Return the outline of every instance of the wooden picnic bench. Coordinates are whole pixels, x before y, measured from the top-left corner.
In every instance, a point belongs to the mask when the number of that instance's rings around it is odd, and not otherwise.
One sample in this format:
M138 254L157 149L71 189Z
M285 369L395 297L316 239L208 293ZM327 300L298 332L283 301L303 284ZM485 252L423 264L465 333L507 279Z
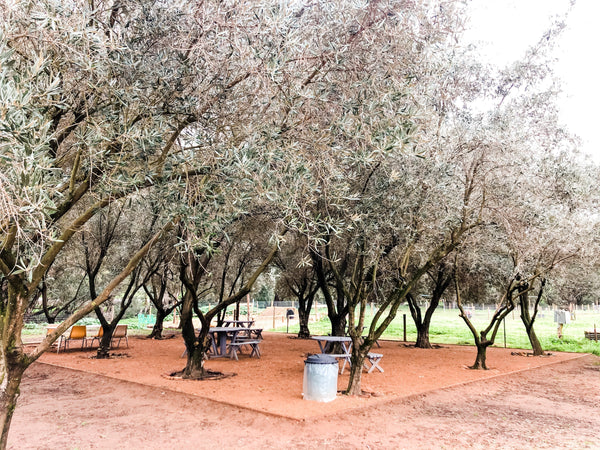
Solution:
M342 366L340 370L340 374L343 374L346 366L346 364L351 365L351 354L352 342L351 338L343 336L313 336L310 338L318 341L321 352L327 354L343 361ZM363 365L369 374L374 370L377 369L381 372L385 372L379 364L384 354L369 352L366 356ZM334 343L339 342L344 353L334 354L327 353L327 349Z
M592 331L584 331L584 335L586 339L593 340L597 342L600 341L600 331L594 331L596 330Z
M251 349L250 357L255 356L260 359L260 346L261 340L257 339L238 339L227 344L228 352L231 359L235 358L236 362L238 359L238 351L241 352L243 346L248 345Z
M380 372L384 372L384 370L379 364L379 363L383 357L383 354L370 352L366 356L364 362L364 367L367 371L367 373L371 373L377 368ZM343 374L345 369L346 364L351 365L351 355L345 354L329 354L327 355L332 356L343 361L342 367L339 374Z
M248 331L250 331L250 335L255 339L263 339L262 333L263 329L261 328L252 328Z
M343 374L346 365L347 363L350 367L351 361L350 362L351 355L349 354L329 354L325 353L329 356L331 356L337 359L341 359L343 362L342 366L340 370L340 374Z
M380 372L384 372L383 368L379 365L379 363L383 357L383 354L375 353L371 353L371 352L367 354L367 355L364 362L364 366L367 370L368 373L371 373L374 369L378 369Z

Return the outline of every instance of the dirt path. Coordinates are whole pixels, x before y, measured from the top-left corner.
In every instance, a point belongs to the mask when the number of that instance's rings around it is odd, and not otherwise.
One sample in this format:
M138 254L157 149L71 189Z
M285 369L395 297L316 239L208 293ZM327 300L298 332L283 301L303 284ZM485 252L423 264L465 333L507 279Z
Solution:
M600 448L600 357L585 356L533 369L512 373L410 396L365 404L361 409L333 412L325 416L294 420L225 404L187 393L115 379L101 375L37 363L27 371L22 384L22 393L12 424L8 447L16 449L177 449L190 447L201 448L306 449L411 448L515 448ZM443 352L432 351L430 358L443 357ZM444 379L445 373L441 369L436 375Z

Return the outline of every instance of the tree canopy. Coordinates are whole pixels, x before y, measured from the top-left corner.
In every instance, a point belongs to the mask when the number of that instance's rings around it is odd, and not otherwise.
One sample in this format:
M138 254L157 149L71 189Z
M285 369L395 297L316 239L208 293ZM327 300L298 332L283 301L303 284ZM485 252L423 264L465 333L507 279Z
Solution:
M558 22L516 63L499 71L483 65L460 42L465 10L461 1L414 2L401 0L308 2L236 1L0 0L0 331L0 377L4 446L22 372L68 327L100 305L136 268L158 242L171 242L184 292L186 344L191 358L201 364L204 354L192 352L200 340L190 321L194 311L204 322L221 312L217 307L205 317L198 307L199 290L211 258L224 260L238 239L250 248L259 248L266 256L248 262L233 281L221 262L224 306L247 292L287 239L295 243L294 255L285 254L287 268L312 266L335 327L342 329L348 316L355 351L353 367L362 367L362 359L393 318L398 306L427 273L458 253L464 266L483 268L474 283L496 283L496 289L519 273L536 274L577 253L593 236L597 168L580 166L573 152L576 143L560 125L554 102L556 91L546 52L562 28ZM143 241L124 257L117 249L110 259L116 264L103 289L71 315L32 352L25 354L20 338L24 318L50 268L68 251L74 236L91 232L102 212L114 206L136 216ZM368 337L360 342L366 302L379 303ZM152 205L152 221L135 212L133 204ZM351 393L360 389L360 378L352 377Z

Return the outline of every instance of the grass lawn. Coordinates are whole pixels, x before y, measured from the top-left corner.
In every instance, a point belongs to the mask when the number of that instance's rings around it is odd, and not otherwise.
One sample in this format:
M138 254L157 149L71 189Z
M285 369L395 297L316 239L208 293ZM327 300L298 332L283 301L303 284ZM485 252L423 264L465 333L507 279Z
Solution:
M557 325L554 321L554 312L550 310L543 310L537 317L534 327L544 349L558 351L592 353L600 356L600 342L591 341L584 338L584 330L593 330L595 325L600 332L600 312L591 310L576 310L574 319L563 327L563 339L557 339ZM447 344L474 345L474 341L469 329L460 317L458 309L446 309L438 308L432 318L432 323L430 329L430 339L432 343ZM519 312L515 311L506 318L505 324L501 325L496 338L495 346L503 347L506 340L506 348L531 349ZM402 340L404 336L403 321L403 315L406 315L406 335L407 341L416 341L416 330L407 305L399 309L397 316L383 335L383 339ZM311 334L328 334L331 330L325 310L319 311L320 320L309 324ZM488 324L493 311L485 309L473 311L472 321L478 330L485 328ZM290 325L289 333L298 333L298 325ZM285 332L287 327L279 327L276 331Z
M558 351L592 353L600 356L600 343L584 339L584 330L593 330L595 325L600 332L600 311L585 309L575 311L574 319L563 327L563 339L557 339L557 325L554 321L554 312L550 310L542 310L535 322L535 329L545 351ZM447 344L474 345L473 337L463 320L459 316L458 309L447 309L439 308L433 315L430 331L430 341L435 344ZM505 324L501 324L494 346L507 348L530 349L530 345L518 312L514 311L506 319ZM404 340L403 316L406 315L406 339L410 342L416 340L416 330L407 306L403 305L399 310L395 319L383 335L383 339ZM320 320L309 323L310 334L319 335L330 334L331 329L325 308L321 307L319 311ZM489 324L489 320L493 312L491 309L473 310L471 319L479 331ZM136 317L121 321L140 334L150 333L150 329L139 323ZM22 334L44 334L45 324L26 324ZM289 327L289 334L296 334L299 329L296 319ZM79 324L98 324L97 319L85 318ZM286 332L286 325L272 331Z

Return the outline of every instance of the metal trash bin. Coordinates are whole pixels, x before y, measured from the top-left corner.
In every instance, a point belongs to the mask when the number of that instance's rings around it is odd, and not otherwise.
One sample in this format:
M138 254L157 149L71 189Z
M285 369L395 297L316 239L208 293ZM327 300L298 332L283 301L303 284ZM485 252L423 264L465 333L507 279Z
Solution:
M308 357L305 361L305 365L303 383L303 396L304 400L311 400L323 402L328 402L332 401L336 398L337 390L337 382L339 366L336 358L326 354L315 354Z

